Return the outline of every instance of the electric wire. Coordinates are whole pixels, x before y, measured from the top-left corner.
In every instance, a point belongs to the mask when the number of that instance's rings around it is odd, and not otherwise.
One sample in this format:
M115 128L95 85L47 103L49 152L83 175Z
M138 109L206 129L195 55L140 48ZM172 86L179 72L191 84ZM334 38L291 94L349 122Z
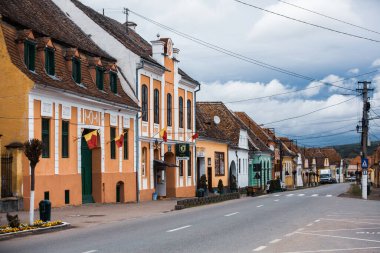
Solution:
M380 36L380 32L375 31L362 26L356 25L352 23L339 19L335 18L319 12L309 9L306 8L298 5L281 0L278 0L279 2L295 7L306 11L309 12L313 13L317 15L322 16L329 19L339 22L358 28L374 33L379 34Z
M326 30L344 35L352 37L369 41L373 42L380 43L380 40L373 39L371 38L353 34L351 33L340 31L335 29L320 25L315 24L299 19L295 18L282 14L272 11L271 11L255 5L239 0L231 0L243 5L251 7L268 13L282 17L288 19L301 23L311 26Z

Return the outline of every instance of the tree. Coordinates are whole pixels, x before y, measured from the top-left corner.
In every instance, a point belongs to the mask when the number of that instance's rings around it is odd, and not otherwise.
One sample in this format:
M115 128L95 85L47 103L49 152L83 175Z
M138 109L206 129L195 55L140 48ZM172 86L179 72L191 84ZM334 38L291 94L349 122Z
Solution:
M42 149L43 145L41 141L37 139L30 139L24 143L24 153L30 162L31 174L31 183L30 202L30 206L29 223L31 226L34 222L34 201L35 179L35 169L38 162L42 153Z

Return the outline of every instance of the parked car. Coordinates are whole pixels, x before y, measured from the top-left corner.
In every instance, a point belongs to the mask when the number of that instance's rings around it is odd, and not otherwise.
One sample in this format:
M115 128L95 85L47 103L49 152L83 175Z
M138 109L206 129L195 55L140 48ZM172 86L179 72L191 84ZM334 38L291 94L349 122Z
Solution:
M350 182L355 182L356 180L356 176L352 176L345 179Z
M277 181L275 180L268 180L266 186L266 192L269 193L273 192L274 191L270 189L271 181ZM285 183L283 183L280 179L280 184L281 190L279 191L286 191L286 188Z

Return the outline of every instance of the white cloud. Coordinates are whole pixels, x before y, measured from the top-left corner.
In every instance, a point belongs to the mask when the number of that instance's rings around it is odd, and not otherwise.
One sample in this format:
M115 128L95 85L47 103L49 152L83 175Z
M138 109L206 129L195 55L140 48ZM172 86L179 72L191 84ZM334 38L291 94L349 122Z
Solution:
M374 61L373 62L371 66L374 67L379 67L380 65L380 58L379 58Z
M351 68L353 69L349 69L348 72L350 74L357 74L361 71L357 68Z

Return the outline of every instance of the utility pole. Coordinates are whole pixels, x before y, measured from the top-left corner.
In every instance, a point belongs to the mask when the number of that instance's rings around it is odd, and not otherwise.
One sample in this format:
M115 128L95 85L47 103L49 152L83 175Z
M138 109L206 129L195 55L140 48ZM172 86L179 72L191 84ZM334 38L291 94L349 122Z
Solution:
M371 82L365 81L359 81L358 84L362 84L363 85L362 89L359 88L356 90L362 93L363 101L363 105L362 126L361 138L362 150L362 161L367 158L368 132L369 123L368 118L368 112L370 108L370 103L368 100L368 91L374 90L372 89L368 89L368 84L371 84ZM362 167L362 183L361 181L362 189L362 197L363 199L367 199L367 191L368 169Z
M126 24L125 22L126 29L126 33L128 36L128 21L129 9L128 8L124 8L123 13L126 14Z

